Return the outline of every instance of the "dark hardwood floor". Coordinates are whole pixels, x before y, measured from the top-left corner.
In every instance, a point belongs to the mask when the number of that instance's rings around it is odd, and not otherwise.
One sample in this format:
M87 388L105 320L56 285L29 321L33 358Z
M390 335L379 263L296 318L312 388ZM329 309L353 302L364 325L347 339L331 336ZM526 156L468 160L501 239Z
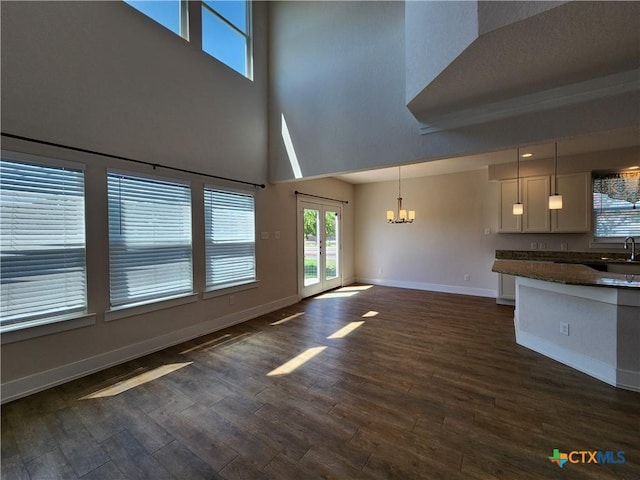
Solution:
M2 479L164 479L309 479L320 478L343 479L640 479L640 394L616 389L515 344L511 308L496 305L491 299L379 287L361 289L348 287L224 330L2 406ZM562 469L549 460L554 448L567 453L573 451L624 451L626 464L565 464ZM304 353L307 361L296 367L290 363ZM349 324L352 332L338 332Z

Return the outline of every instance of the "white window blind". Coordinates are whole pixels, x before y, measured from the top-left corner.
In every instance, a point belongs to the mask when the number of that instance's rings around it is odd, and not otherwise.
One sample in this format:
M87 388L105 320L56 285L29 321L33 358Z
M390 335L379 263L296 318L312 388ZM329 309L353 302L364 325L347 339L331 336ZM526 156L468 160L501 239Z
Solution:
M192 292L191 198L190 189L187 185L112 173L108 175L110 291L112 307L150 302Z
M215 289L252 282L256 279L255 256L255 203L253 195L205 188L204 195L205 200L206 270L206 284L208 288Z
M14 325L29 321L87 311L85 242L84 177L81 170L23 163L1 159L0 164L0 267L1 289L0 326Z
M595 175L593 181L593 202L595 237L603 238L612 237L640 236L640 210L636 205L640 200L640 173L625 173L619 174Z

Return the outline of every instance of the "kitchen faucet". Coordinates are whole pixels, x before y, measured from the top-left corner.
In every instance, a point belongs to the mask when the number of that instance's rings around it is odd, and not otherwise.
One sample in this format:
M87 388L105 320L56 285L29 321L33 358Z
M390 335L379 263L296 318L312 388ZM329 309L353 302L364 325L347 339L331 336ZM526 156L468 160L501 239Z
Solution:
M632 249L630 258L631 262L635 260L635 240L633 237L629 236L625 238L624 243L624 249L628 249L628 242L631 241Z

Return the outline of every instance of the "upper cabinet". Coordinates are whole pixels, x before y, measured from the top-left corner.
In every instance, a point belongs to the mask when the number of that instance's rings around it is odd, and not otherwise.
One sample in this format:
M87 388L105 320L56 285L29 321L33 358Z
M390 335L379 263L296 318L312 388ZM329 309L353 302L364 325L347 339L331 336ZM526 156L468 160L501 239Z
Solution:
M524 212L522 220L522 232L528 232L533 233L550 231L550 213L548 207L548 198L550 194L550 176L539 176L537 177L531 177L523 178L523 196Z
M558 192L563 195L563 208L559 210L555 210L551 212L551 231L560 233L579 232L588 232L591 228L592 197L591 178L590 172L580 173L557 175Z
M513 204L517 202L517 190L516 179L500 181L499 188L499 207L500 209L498 223L498 232L507 233L515 233L521 231L521 216L513 215Z
M559 210L548 210L548 198L554 185L554 176L547 176L525 177L520 180L521 201L524 207L524 214L520 216L513 215L512 207L516 201L516 180L512 179L500 181L499 194L499 203L500 207L498 223L498 233L546 233L550 232L567 233L588 232L590 228L591 212L591 176L588 172L558 175L558 192L563 198L563 208Z

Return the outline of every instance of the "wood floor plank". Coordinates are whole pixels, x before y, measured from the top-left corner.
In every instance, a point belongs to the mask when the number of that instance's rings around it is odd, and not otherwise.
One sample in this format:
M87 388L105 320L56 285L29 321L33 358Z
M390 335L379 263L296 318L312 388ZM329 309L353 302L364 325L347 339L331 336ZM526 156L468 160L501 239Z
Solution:
M176 479L201 478L289 480L303 478L346 479L555 479L578 478L604 480L640 478L640 394L617 389L514 343L513 308L496 305L493 299L373 286L346 298L315 297L247 322L219 331L2 406L1 421L2 478L15 479ZM566 453L572 450L625 451L626 463L605 465L568 464L561 469L549 460L555 447ZM319 354L284 375L267 375L308 348L325 347ZM120 382L132 387L96 399L88 396ZM138 375L181 365L144 384ZM352 322L364 322L343 337L331 336ZM376 316L362 316L375 310Z

